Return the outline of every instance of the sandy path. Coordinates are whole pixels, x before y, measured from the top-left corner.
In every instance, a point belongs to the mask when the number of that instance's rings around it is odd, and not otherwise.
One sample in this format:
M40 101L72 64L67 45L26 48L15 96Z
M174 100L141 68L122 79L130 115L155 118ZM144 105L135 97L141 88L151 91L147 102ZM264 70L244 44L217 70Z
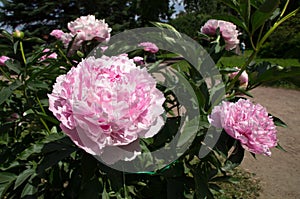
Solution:
M288 126L287 128L278 127L278 132L279 144L288 152L284 152L277 149L273 149L271 158L261 155L257 155L256 161L248 152L242 163L242 167L251 172L256 173L258 178L261 180L262 190L259 199L300 199L300 91L265 87L260 87L253 90L252 93L254 97L253 101L261 104L266 107L268 112L282 119Z

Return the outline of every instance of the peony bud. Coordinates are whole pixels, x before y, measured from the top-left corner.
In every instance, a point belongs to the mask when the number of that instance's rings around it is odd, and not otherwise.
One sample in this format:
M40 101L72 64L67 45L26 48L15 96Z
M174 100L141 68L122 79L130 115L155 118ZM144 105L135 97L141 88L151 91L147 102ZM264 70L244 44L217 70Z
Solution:
M12 33L13 37L14 38L20 40L22 40L24 37L24 32L17 30L16 30Z

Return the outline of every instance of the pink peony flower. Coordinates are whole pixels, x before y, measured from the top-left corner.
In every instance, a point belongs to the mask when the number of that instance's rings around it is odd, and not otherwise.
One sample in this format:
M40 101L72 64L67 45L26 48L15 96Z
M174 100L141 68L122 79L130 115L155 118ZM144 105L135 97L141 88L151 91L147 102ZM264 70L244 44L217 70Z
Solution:
M215 36L217 28L219 28L222 37L225 41L225 49L228 50L228 51L233 49L236 48L239 43L239 41L238 37L239 33L236 27L233 23L221 20L209 19L201 28L201 32L208 35Z
M248 75L246 71L243 71L239 78L238 79L240 83L241 86L243 86L247 87L248 83ZM234 72L229 74L229 78L232 79L239 73L240 69L236 68L238 71Z
M77 68L72 68L67 74L59 76L54 84L52 93L48 95L49 97L49 108L61 123L60 127L74 142L77 145L89 153L98 156L107 163L111 164L120 159L127 160L131 160L139 153L138 142L139 138L145 138L154 136L160 129L164 123L161 115L164 111L162 105L165 99L163 94L156 87L155 81L145 68L141 69L135 65L133 60L128 58L126 54L111 57L103 56L100 58L89 57L78 64Z
M138 65L143 65L144 63L144 58L139 56L135 56L134 58L133 56L133 61Z
M139 46L144 47L144 51L147 51L151 53L156 53L160 50L159 49L154 43L148 42L143 42L138 45Z
M65 33L61 30L56 29L54 30L50 33L50 35L55 37L57 39L61 39L61 38Z
M5 62L10 59L9 57L5 56L1 56L0 59L0 66L5 66Z
M39 61L43 61L47 59L57 59L57 54L55 53L53 53L49 55L43 55L39 60ZM42 51L45 52L45 53L50 51L51 50L47 48Z
M272 155L271 154L270 148L277 146L276 129L275 125L271 116L268 116L266 109L262 106L258 104L252 104L249 100L239 99L237 103L227 102L223 101L221 105L215 107L212 111L211 115L209 115L209 120L212 125L218 128L222 128L232 137L240 141L243 148L253 153L259 154L263 154L268 156Z
M50 34L63 42L65 48L67 48L69 44L75 36L75 38L73 44L70 50L71 52L72 53L77 50L81 47L83 42L85 41L89 41L94 39L98 41L99 42L107 41L111 38L110 37L111 28L109 28L107 23L105 23L105 20L100 20L96 19L94 15L90 15L86 16L82 16L74 21L69 22L68 24L68 28L70 31L70 33L64 33L63 31L59 30L53 30Z
M100 20L96 19L94 15L90 15L86 16L82 16L74 21L68 23L68 28L73 35L77 35L78 40L87 41L94 39L95 39L100 42L109 40L110 36L111 28L109 28L107 23L105 23L105 20Z

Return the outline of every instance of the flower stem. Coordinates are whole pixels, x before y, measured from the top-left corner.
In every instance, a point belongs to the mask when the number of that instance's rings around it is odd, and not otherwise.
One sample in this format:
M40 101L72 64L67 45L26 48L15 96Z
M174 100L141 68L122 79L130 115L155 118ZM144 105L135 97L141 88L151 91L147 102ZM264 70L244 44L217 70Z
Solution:
M2 68L1 66L0 69L1 72L5 77L7 79L10 81L12 81L12 80L9 75L6 74L6 73Z
M20 43L20 49L23 61L25 65L27 64L25 55L23 46L23 42L21 40ZM25 66L25 68L26 68L26 67Z

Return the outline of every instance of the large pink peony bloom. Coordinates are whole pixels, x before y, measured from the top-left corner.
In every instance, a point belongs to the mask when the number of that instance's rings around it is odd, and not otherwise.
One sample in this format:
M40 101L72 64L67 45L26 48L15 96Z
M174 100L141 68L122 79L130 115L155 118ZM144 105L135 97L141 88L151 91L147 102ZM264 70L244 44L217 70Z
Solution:
M139 46L144 47L144 51L147 51L151 53L156 53L160 50L159 49L156 45L156 44L149 42L143 42L138 45Z
M241 86L243 86L247 87L248 83L248 79L249 79L248 75L246 71L243 71L239 78L238 79L240 83ZM238 71L234 72L229 74L229 78L232 79L239 73L240 69L236 68Z
M212 125L218 128L222 128L232 137L240 141L242 146L247 150L254 153L270 156L271 154L270 148L277 146L276 129L272 117L268 115L266 109L262 106L258 104L255 105L248 100L240 99L237 103L227 102L223 101L221 105L214 107L210 116L209 115L209 120Z
M5 56L1 56L0 59L0 66L5 66L5 62L10 59L9 57Z
M239 41L238 37L239 33L236 27L233 23L221 20L209 19L201 28L201 32L208 35L215 36L217 28L219 28L222 37L225 41L225 49L227 50L231 50L235 48L236 48L239 43Z
M141 69L134 64L133 60L128 58L126 54L111 57L103 56L97 59L90 57L80 62L76 68L72 68L66 75L62 75L58 77L53 87L53 92L49 95L49 108L61 123L61 127L66 134L73 140L75 144L91 154L99 156L107 163L111 164L120 159L130 160L141 150L137 148L139 138L145 138L154 136L164 124L161 114L164 112L162 105L165 99L163 93L156 88L156 82L145 68ZM133 151L131 154L125 154L129 151Z

